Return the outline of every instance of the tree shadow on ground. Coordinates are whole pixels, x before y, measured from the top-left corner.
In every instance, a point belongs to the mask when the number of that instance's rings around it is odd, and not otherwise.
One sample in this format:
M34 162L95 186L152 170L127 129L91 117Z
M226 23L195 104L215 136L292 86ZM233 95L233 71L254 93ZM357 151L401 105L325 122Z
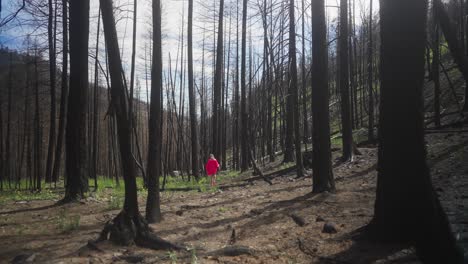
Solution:
M353 242L351 246L345 250L327 257L323 257L324 263L351 263L356 264L379 263L384 263L415 264L420 262L413 249L407 245L401 244L385 244L376 242L376 241L363 236L357 238L356 235L363 228L359 228L333 240L346 240L351 239ZM303 252L307 254L309 252Z
M8 211L0 212L0 215L14 214L26 212L31 212L45 210L60 206L59 204L55 203L48 205L39 207L31 208L27 208L14 210Z

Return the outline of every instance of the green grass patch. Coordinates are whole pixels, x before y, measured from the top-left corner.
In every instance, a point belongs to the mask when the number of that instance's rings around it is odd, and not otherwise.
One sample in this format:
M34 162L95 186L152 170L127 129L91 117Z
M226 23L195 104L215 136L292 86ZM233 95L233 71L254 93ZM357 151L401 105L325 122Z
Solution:
M42 191L38 192L39 191L21 190L5 190L0 192L0 205L2 205L8 202L26 201L43 200L56 200L60 198L60 195L55 191L51 189L43 189Z
M61 210L58 217L57 224L59 230L63 233L65 233L70 232L79 228L80 222L80 215L68 215L66 210Z

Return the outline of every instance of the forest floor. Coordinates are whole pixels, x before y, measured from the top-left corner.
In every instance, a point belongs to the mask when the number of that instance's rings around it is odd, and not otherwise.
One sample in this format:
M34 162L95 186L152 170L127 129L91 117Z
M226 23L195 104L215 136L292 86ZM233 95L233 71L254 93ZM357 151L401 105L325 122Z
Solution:
M360 146L361 155L355 157L353 162L339 163L339 151L334 151L333 155L337 192L311 195L311 177L296 179L295 171L286 169L278 162L263 167L265 174L279 170L284 172L272 175L273 186L260 179L245 181L254 176L249 172L221 183L218 190L162 192L163 223L151 225L160 237L193 248L188 252L174 252L143 249L135 246L121 247L105 242L98 244L98 248L93 250L86 246L88 241L97 238L105 223L119 212L118 206L109 206L109 200L91 197L80 203L55 206L56 200L44 200L12 201L4 203L0 210L0 262L31 263L419 263L412 249L399 245L379 245L351 240L350 233L367 224L372 218L376 187L377 149L373 146ZM431 170L434 187L452 224L452 228L460 244L467 254L468 239L468 124L455 127L449 127L439 130L431 130L426 136L428 155L427 160ZM243 254L236 256L227 256L216 251L230 244L249 248ZM325 223L333 223L338 232L330 234L322 232ZM302 226L297 224L292 215L299 216L306 223ZM445 124L459 117L453 115L445 118ZM140 210L144 213L144 196L140 200Z

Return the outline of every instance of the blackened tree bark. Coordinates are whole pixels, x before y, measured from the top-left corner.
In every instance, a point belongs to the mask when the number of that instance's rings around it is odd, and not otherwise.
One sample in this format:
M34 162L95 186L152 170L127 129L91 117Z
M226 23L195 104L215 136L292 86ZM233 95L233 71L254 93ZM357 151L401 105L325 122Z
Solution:
M146 207L146 220L151 223L160 222L162 218L160 207L160 201L159 180L162 170L162 154L161 150L162 142L161 130L160 128L162 121L161 105L162 85L162 65L161 30L161 7L160 0L155 0L152 2L153 22L153 48L151 93L149 133L149 143L147 167L148 181L148 195Z
M439 27L437 22L435 18L435 8L433 8L433 18L432 37L433 39L432 44L433 48L432 71L432 79L434 82L434 123L436 127L441 127L440 106L440 92L441 94L440 87L440 66L439 68L440 60L440 36Z
M35 94L34 127L34 171L35 185L35 189L39 191L41 190L42 170L42 133L40 104L39 101L39 73L38 58L39 56L37 51L38 49L37 44L35 48L34 65L35 85L34 90Z
M224 5L224 0L221 0L219 8L218 29L216 57L216 62L213 91L214 98L213 99L213 122L212 126L213 146L213 153L215 157L219 157L221 153L220 139L221 137L221 127L222 113L221 106L222 94L221 94L223 74L223 27Z
M121 161L125 185L125 195L124 208L114 219L107 223L98 240L110 239L114 242L121 245L128 245L135 242L137 245L157 249L178 249L181 248L155 236L150 230L147 223L141 215L139 211L137 196L136 175L136 165L132 155L131 144L132 128L131 128L123 76L116 29L113 14L112 0L100 0L101 9L109 63L109 70L111 82L111 96L110 109L112 114L115 115L117 122L117 129Z
M302 101L303 133L303 140L306 150L307 148L307 143L309 136L308 112L307 109L307 91L306 78L307 74L306 70L306 66L305 43L305 16L306 18L305 4L304 0L302 0L301 3L302 11L301 18L302 24L301 28L302 32L302 42L301 71L302 93Z
M440 0L434 0L433 3L435 10L435 17L439 23L448 45L453 58L463 76L466 83L468 83L468 57L464 56L464 51L457 38L456 30L454 25L452 24L443 4ZM468 111L468 86L465 85L465 101L463 111Z
M62 153L63 139L65 133L66 117L68 98L68 4L67 6L68 0L62 0L62 34L63 38L62 45L62 51L63 57L62 62L61 85L61 93L59 119L58 133L55 154L55 158L52 175L52 179L55 183L57 181L60 170Z
M246 105L246 39L247 17L247 0L243 0L242 22L242 26L241 55L241 96L240 100L241 110L241 116L239 125L240 129L241 153L240 158L241 162L241 171L247 170L249 165L248 132L248 119Z
M352 145L353 143L352 132L351 111L350 102L349 77L348 36L348 7L347 0L341 0L340 5L340 25L339 48L339 73L340 81L339 79L341 102L341 112L342 134L343 155L341 160L347 161L352 159Z
M0 111L0 190L3 190L4 172L4 155L3 130L3 111ZM2 105L3 99L2 93L0 93L0 94L0 109L3 109L3 103Z
M295 17L294 10L295 9L294 0L290 0L289 5L289 68L290 76L289 89L289 93L291 98L292 104L293 109L290 109L293 114L293 122L295 150L295 154L297 173L297 177L304 177L302 158L301 149L300 124L299 122L300 118L299 111L298 88L297 68L296 43L295 21Z
M199 151L197 126L196 109L196 102L194 85L193 62L193 0L189 0L188 13L188 32L187 41L188 49L187 53L188 59L188 75L189 103L191 138L191 159L192 173L198 181L199 175Z
M12 109L12 100L13 78L13 53L10 53L9 58L8 74L7 93L7 117L5 145L5 168L4 172L2 172L7 179L10 186L11 182L11 175L12 169L11 171L12 166L11 151L11 133L12 113L11 115Z
M93 120L92 129L92 146L90 175L95 181L95 188L97 191L98 185L97 177L98 153L98 129L99 121L98 123L99 103L99 86L98 63L99 47L100 31L100 27L101 13L99 9L98 14L97 34L96 39L96 47L94 69L94 76L93 99L93 115L92 122Z
M326 26L324 0L312 0L312 65L312 110L313 126L312 124L313 154L312 164L313 170L313 192L317 193L325 191L335 191L335 184L331 164L329 112L328 69L327 65L328 55L328 47L326 37Z
M433 189L429 169L426 163L426 153L424 139L424 122L422 89L424 81L424 48L426 44L426 23L427 1L380 0L381 41L381 96L379 130L379 149L377 194L373 221L371 225L379 238L384 241L413 244L423 263L463 263L463 255L456 248L447 218Z
M48 3L49 10L48 19L48 34L49 56L49 66L50 88L50 112L49 133L48 150L46 166L45 177L46 182L52 182L52 171L54 155L56 136L56 98L55 94L56 86L56 53L54 37L54 14L53 1L49 0Z
M373 15L372 10L373 4L373 0L370 0L369 22L368 31L369 40L368 41L367 54L368 58L367 62L368 86L368 113L369 111L368 118L368 142L375 142L374 129L374 106L373 83L373 40L372 17Z
M88 50L89 28L89 0L76 1L70 1L70 18L69 22L70 30L70 85L68 101L68 109L66 131L66 189L64 201L65 202L82 198L88 190L88 163L86 129L87 124L86 119L88 91Z
M294 161L294 153L295 131L295 115L294 117L297 100L297 71L295 49L295 38L294 3L290 0L289 7L289 14L290 18L289 33L289 78L288 93L286 96L286 127L284 159L283 162L290 162ZM300 170L298 167L298 172Z

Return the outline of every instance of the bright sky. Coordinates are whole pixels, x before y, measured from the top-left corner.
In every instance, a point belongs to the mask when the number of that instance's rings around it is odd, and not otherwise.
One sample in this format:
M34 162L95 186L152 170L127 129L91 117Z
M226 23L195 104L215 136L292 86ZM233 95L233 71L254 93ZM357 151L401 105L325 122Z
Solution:
M184 39L187 28L187 10L188 2L184 0L162 0L163 10L163 63L165 70L168 70L168 60L170 52L172 61L173 75L178 53L180 31L184 21ZM151 15L151 0L138 0L137 18L138 17L137 31L136 78L139 80L144 92L146 82L150 86L150 80L146 80L145 63L145 52L149 59L149 38ZM207 14L206 8L202 7L202 3L212 7L215 3L218 10L219 0L211 1L195 0L194 7L194 64L196 76L201 70L201 61L202 53L201 46L203 35L202 28L204 24L208 30L206 34L212 34L213 19L207 25L202 21L202 17ZM125 71L129 74L130 70L132 37L132 12L123 12L116 14L119 19L127 15L128 19L120 19L117 24L120 47L123 51L123 60ZM14 49L24 49L25 36L31 33L32 28L25 25L21 26L14 20L9 27L0 30L0 43ZM95 53L97 19L99 0L90 0L90 55ZM360 24L363 16L368 14L370 0L355 0L356 23ZM325 0L327 8L326 10L330 21L337 17L339 0ZM13 11L21 0L3 0L2 17L4 17ZM252 33L253 43L262 43L262 31L259 24L254 24ZM120 6L122 10L133 10L133 0L114 0L114 7ZM307 9L306 39L310 39L310 0L305 0ZM205 53L206 75L210 76L212 57L211 53ZM101 24L100 61L105 64L104 49L104 41ZM258 11L257 1L249 0L249 14L252 15ZM296 0L296 19L300 20L301 0ZM373 0L374 14L378 13L379 0ZM232 39L235 39L235 15L232 21ZM213 46L213 39L212 35L206 39L208 48ZM226 0L225 7L225 14L229 13L230 2ZM35 30L33 34L40 34L45 32L46 28ZM90 76L94 71L93 64L90 57ZM22 12L19 17L24 20L29 16ZM225 16L224 22L228 27L229 17ZM186 38L184 44L184 61L186 56ZM296 30L298 34L302 33L299 23ZM139 98L146 99L146 93L142 93ZM234 0L232 12L236 10ZM300 49L300 38L298 38L298 49ZM208 17L213 17L213 13L209 13ZM262 52L260 47L257 52ZM235 48L234 42L231 47ZM44 38L43 43L47 43Z

